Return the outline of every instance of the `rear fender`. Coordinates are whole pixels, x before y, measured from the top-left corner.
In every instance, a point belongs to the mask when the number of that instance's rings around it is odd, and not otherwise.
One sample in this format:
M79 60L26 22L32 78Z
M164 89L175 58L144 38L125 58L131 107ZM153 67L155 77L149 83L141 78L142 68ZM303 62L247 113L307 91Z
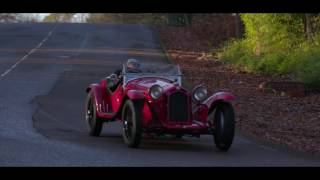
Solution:
M209 110L208 113L209 115L212 112L217 104L217 103L222 102L230 102L234 100L235 98L236 97L232 94L228 92L226 92L220 91L222 92L218 92L209 97L208 99L203 102L204 106L205 104Z
M103 88L98 84L91 84L90 86L89 84L89 88L88 86L86 90L87 93L91 92L96 106L96 111L97 109L98 114L102 112L102 111L101 107L102 109L103 93Z
M86 93L89 93L92 87L93 88L95 86L99 85L97 84L90 84L86 89Z

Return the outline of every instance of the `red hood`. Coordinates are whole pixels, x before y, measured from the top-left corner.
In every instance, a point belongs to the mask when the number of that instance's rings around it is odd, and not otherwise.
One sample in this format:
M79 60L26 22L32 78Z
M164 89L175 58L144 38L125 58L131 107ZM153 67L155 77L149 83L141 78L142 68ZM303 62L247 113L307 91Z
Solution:
M144 77L142 78L141 78L130 81L129 82L127 85L127 87L131 87L130 90L131 88L143 90L149 89L152 86L156 84L161 86L163 89L165 91L177 85L171 81L163 78L153 77Z

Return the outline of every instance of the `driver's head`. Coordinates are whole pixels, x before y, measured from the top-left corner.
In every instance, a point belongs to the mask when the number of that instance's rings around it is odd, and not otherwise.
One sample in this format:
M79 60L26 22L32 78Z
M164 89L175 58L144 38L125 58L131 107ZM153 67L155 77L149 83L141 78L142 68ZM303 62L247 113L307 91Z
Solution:
M126 64L128 70L131 71L140 71L140 64L138 60L134 59L128 59L127 63Z

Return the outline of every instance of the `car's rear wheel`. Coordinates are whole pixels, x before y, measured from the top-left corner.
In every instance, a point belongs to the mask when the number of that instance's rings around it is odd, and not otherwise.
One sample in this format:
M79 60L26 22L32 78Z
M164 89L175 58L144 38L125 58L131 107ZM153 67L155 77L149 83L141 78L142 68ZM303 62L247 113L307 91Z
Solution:
M122 113L123 131L123 136L125 143L129 146L127 147L135 148L139 146L142 136L142 121L141 117L142 111L142 104L144 104L140 101L135 101L127 100L124 105Z
M98 116L97 118L96 106L94 102L94 100L92 92L90 91L87 96L86 105L86 120L88 127L89 131L89 135L94 136L99 136L102 130L103 122Z
M214 132L213 134L215 143L217 148L222 151L228 151L232 144L234 136L235 130L235 117L233 108L231 104L226 102L220 102L217 106L215 111L214 118Z
M182 139L183 138L183 134L177 134L175 135L176 139Z

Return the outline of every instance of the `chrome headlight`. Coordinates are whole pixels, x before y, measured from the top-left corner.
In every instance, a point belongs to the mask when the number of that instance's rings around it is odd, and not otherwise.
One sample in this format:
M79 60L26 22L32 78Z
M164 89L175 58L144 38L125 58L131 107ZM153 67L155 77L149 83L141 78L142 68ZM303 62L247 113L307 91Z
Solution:
M156 99L160 98L163 92L163 88L159 85L154 85L150 88L149 92L150 96L154 99Z
M199 102L204 100L207 96L207 89L203 86L198 86L200 87L196 87L193 92L193 99Z

